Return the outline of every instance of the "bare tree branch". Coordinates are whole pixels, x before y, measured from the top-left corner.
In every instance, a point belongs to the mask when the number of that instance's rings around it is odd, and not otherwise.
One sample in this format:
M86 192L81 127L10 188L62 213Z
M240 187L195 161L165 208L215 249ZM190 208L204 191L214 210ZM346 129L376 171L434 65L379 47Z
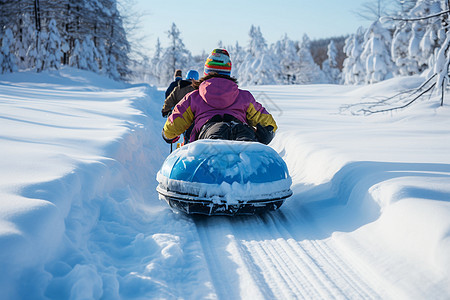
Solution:
M360 110L365 114L369 114L382 113L397 110L399 110L407 107L416 101L422 96L433 89L435 88L436 83L433 83L433 84L414 98L405 104L403 105L390 108L377 110L364 109Z
M383 22L384 21L386 20L399 21L406 21L404 22L413 21L411 22L416 21L424 20L436 17L439 17L448 13L450 13L450 10L446 10L439 13L422 17L414 18L402 18L386 16L381 18Z
M376 101L366 102L347 105L341 107L339 112L349 111L353 115L367 115L392 111L399 110L405 108L409 106L418 100L423 96L428 93L432 95L433 91L436 86L436 81L433 82L433 80L438 74L434 74L418 87L410 90L402 91L394 95L389 97L385 97Z

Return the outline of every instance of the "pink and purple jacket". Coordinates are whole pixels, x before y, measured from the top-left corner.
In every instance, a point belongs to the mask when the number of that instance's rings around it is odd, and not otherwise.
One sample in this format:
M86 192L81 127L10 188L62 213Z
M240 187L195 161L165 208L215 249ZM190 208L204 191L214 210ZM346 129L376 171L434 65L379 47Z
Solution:
M244 123L254 127L258 124L265 126L272 125L275 132L277 128L276 122L261 104L257 102L249 91L239 89L236 83L230 80L224 78L214 77L201 83L199 89L187 94L175 107L172 113L164 125L163 132L166 138L172 139L181 134L190 127L193 122L195 122L190 138L191 143L196 139L203 125L214 116L228 114L233 116Z

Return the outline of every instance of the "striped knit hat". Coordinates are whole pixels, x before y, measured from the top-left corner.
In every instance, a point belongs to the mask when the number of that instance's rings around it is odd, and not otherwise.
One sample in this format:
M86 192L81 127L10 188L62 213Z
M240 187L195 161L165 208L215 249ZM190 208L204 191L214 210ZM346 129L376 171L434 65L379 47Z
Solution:
M210 55L209 56L205 63L204 70L204 75L207 75L212 72L215 72L219 74L226 75L230 76L232 64L228 53L225 49L214 49Z

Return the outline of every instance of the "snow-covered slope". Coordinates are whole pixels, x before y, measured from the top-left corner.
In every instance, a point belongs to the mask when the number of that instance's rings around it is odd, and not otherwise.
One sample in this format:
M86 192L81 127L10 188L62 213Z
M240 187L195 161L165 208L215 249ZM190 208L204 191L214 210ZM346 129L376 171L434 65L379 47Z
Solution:
M120 84L89 73L68 68L54 73L19 73L0 76L0 229L0 290L2 299L119 299L186 298L232 299L342 298L445 299L450 297L450 111L448 105L441 107L431 100L419 103L404 111L365 117L339 114L340 105L359 102L362 97L391 94L403 88L418 85L420 78L393 79L373 86L357 87L325 85L252 87L251 91L274 115L280 128L271 146L280 153L287 163L292 177L294 195L276 212L254 217L189 217L171 212L165 203L158 200L155 176L170 148L161 140L160 133L164 119L159 115L164 93L146 85L130 85Z

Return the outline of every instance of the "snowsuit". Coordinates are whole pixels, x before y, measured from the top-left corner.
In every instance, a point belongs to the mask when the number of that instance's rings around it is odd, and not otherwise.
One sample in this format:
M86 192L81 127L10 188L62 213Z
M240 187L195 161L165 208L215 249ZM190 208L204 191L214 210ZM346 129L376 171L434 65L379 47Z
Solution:
M215 138L245 140L260 140L255 137L261 135L254 131L253 127L261 129L260 133L269 132L271 135L269 139L265 138L260 142L269 143L273 135L277 128L276 122L261 104L257 102L249 91L239 89L236 83L231 80L224 78L213 77L204 81L200 84L199 89L187 94L175 107L172 113L165 123L163 130L163 136L166 140L175 138L185 131L194 122L194 126L190 138L191 142L199 138ZM225 123L229 123L229 130L223 130L225 124L218 125L213 124L218 130L211 131L211 123ZM247 139L247 134L251 134L252 130L255 138ZM215 134L222 130L226 132L221 135ZM240 136L239 131L244 134Z
M177 85L179 83L177 82L183 79L180 77L176 77L174 81L170 83L170 84L165 93L165 97L166 99Z
M163 116L167 116L172 109L176 104L182 100L185 95L193 91L194 91L194 87L191 86L192 82L189 80L179 80L178 82L177 80L177 85L173 90L168 97L166 97L162 110L162 114Z

